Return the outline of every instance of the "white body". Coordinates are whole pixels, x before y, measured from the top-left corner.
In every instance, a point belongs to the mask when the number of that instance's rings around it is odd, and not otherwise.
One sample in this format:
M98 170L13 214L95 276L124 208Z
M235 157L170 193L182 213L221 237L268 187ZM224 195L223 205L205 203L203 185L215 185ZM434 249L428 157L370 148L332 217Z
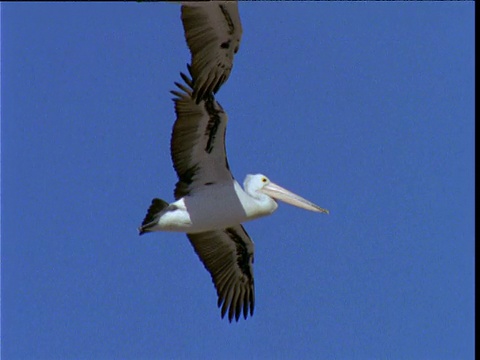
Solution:
M271 215L278 207L277 203L267 196L252 197L243 190L236 180L232 182L228 184L211 185L203 187L197 191L174 202L168 207L161 212L157 225L156 225L149 230L154 231L174 231L192 233L207 231L213 229L222 229L264 216Z

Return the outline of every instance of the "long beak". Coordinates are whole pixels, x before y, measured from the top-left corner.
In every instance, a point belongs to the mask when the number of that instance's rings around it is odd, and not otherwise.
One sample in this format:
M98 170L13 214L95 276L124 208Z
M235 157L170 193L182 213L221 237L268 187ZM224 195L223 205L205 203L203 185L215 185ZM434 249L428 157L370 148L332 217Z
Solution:
M329 214L329 211L320 207L305 199L273 183L269 183L269 184L262 188L261 191L266 194L275 199L280 200L287 203L295 206L301 208L311 211L320 212L324 213Z

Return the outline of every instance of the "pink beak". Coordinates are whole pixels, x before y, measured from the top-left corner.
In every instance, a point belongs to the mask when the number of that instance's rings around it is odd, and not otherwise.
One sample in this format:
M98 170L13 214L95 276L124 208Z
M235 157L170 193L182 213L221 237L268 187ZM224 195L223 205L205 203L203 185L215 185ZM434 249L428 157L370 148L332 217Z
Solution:
M329 211L320 207L313 203L273 183L270 183L261 189L260 191L273 198L287 203L297 207L312 211L325 213L329 215Z

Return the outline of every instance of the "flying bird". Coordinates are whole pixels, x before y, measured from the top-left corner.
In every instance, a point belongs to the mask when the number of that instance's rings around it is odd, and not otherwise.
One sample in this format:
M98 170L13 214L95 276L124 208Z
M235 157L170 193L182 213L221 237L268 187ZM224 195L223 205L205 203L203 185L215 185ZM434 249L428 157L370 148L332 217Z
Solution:
M181 15L186 41L191 53L191 72L193 79L193 96L197 103L207 96L218 91L222 84L226 82L231 72L233 65L234 55L238 52L242 34L242 29L238 9L237 1L194 1L192 2L183 2L181 9Z
M207 92L200 100L195 97L195 82L185 75L180 75L186 84L175 83L178 89L171 91L174 96L176 117L171 140L171 154L174 167L179 179L174 190L175 201L170 204L160 199L154 199L139 229L140 234L156 231L174 231L185 232L203 264L210 273L216 289L222 319L228 311L228 320L238 320L242 312L245 319L254 312L254 278L253 273L254 245L241 223L272 214L278 207L276 199L310 211L328 213L328 211L297 195L271 182L266 176L259 174L246 176L242 188L231 174L226 155L225 142L227 115L221 106L215 99L212 92Z

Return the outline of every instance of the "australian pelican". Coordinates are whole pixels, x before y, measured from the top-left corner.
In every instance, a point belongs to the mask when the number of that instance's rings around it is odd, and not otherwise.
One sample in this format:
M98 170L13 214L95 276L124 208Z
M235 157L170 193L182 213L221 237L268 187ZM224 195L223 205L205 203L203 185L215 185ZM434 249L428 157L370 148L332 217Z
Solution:
M222 317L227 313L230 321L234 318L238 321L242 311L245 318L254 311L254 279L253 274L254 244L241 224L247 221L272 214L277 208L276 199L311 211L328 213L328 211L297 195L273 183L264 175L247 175L242 188L231 174L226 156L225 139L227 116L220 104L215 100L212 92L206 93L200 101L194 95L194 82L185 75L181 75L186 84L175 83L179 89L173 90L176 116L171 142L171 153L173 164L179 179L174 190L175 202L169 203L160 199L154 199L139 229L140 234L156 231L174 231L185 232L203 264L210 273L217 291L218 301Z

